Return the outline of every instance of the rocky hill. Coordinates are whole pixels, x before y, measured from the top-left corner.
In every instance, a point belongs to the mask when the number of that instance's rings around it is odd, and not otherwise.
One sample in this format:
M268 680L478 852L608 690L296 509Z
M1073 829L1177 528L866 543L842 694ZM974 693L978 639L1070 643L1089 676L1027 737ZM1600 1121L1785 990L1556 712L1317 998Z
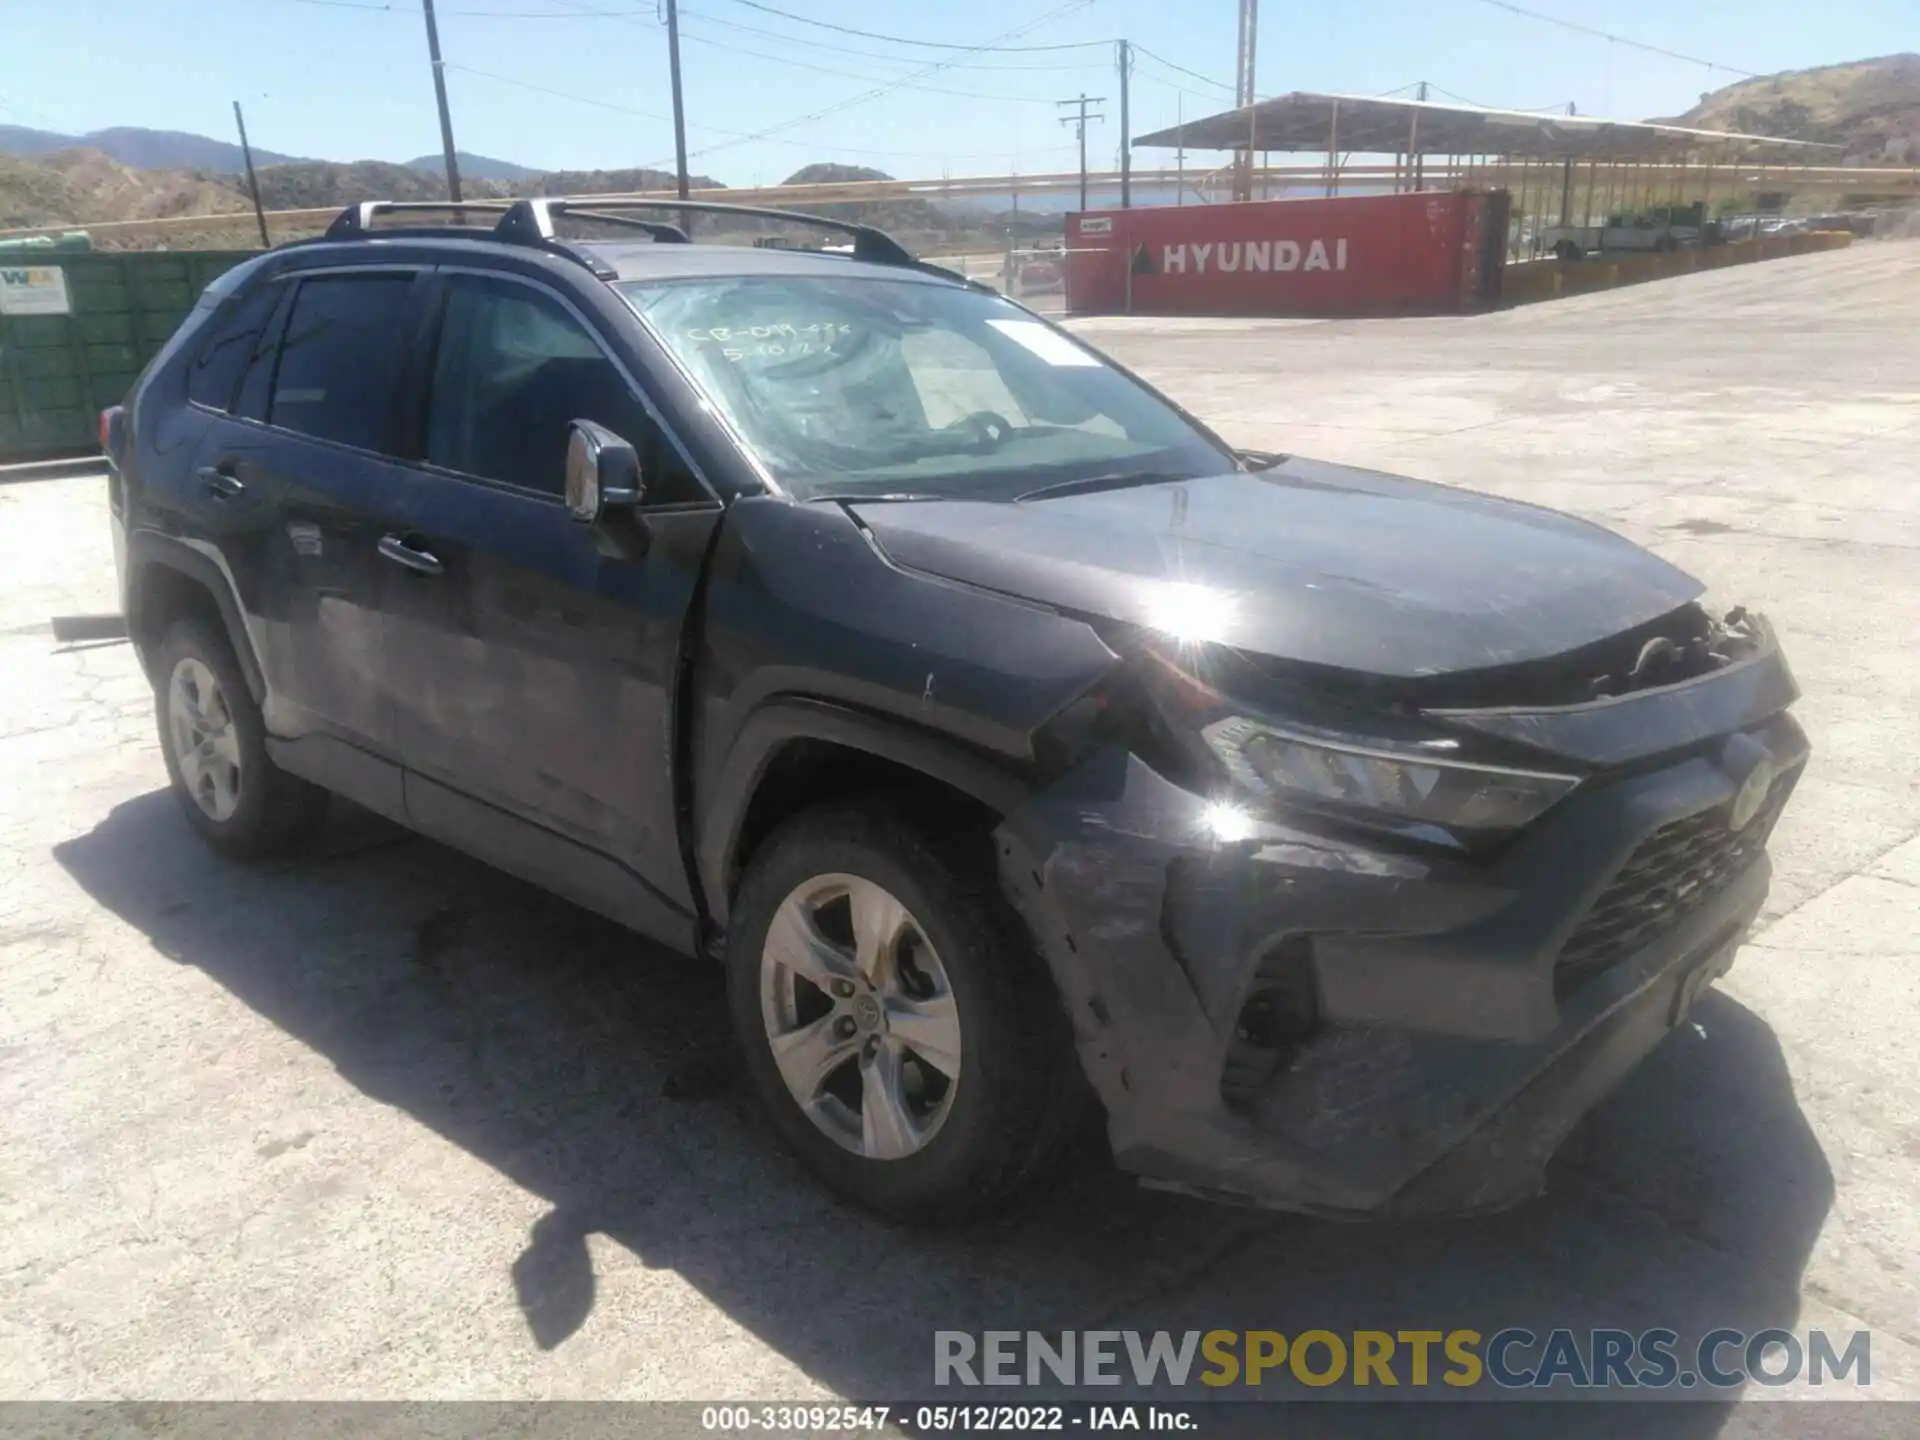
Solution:
M270 210L344 206L361 200L384 199L407 201L429 201L447 198L444 175L382 161L360 161L351 163L309 162L264 167L257 170L263 207ZM491 183L463 181L463 193L474 199L493 191ZM248 204L242 181L232 186L242 206Z
M512 181L530 178L541 173L535 169L506 161L456 150L456 159L464 185L466 180ZM409 168L436 173L444 173L444 159L440 154L436 153L404 162Z
M7 154L0 136L0 229L55 225L83 227L109 221L234 214L233 220L128 234L96 233L96 242L104 245L245 246L258 243L243 177L219 168L139 168L93 148L66 149L25 157ZM303 160L267 163L255 152L262 205L271 211L330 210L363 200L437 201L448 198L444 177L432 156L398 164L381 161L338 162ZM538 172L480 157L462 156L463 194L471 200L542 194L609 194L672 190L675 176L655 168ZM986 211L905 198L822 205L819 213L885 228L916 248L964 243L998 244L1005 225L982 232L990 223ZM789 175L784 184L884 181L894 178L878 169L816 162ZM710 220L701 223L702 236L762 238L794 228L777 222ZM303 222L271 220L273 238L279 241L319 230L321 220ZM712 176L697 174L689 179L697 189L724 189ZM100 133L166 135L145 131Z
M101 219L138 219L217 213L243 207L248 201L232 183L188 172L136 170L93 150L66 150L33 161L0 153L0 229L57 223L79 223Z
M1850 63L1782 73L1740 82L1702 96L1701 102L1674 122L1705 129L1747 132L1841 145L1848 163L1920 164L1920 54L1904 53Z
M33 158L73 149L93 150L123 165L141 169L205 170L234 175L244 170L243 153L239 144L191 133L131 127L111 127L78 136L14 125L0 125L0 154ZM286 163L301 158L255 147L255 165Z
M879 227L915 247L952 238L960 219L952 209L923 199L905 198L865 202L815 205L807 207L821 215ZM875 168L829 163L813 163L801 168L781 182L790 185L886 181L896 178Z
M673 172L649 168L629 168L611 170L531 172L503 187L505 192L513 195L616 194L675 189L676 177ZM722 182L704 174L689 174L689 184L691 189L722 188Z
M98 222L241 212L252 206L242 178L209 170L137 169L91 149L61 151L29 159L0 153L0 229L59 224L81 226ZM268 211L336 208L367 199L430 201L448 197L444 177L437 168L377 161L350 162L299 161L258 167L262 204ZM616 193L673 187L673 175L656 170L624 170L539 173L514 181L463 176L463 194L471 200L545 193ZM253 228L251 217L234 225L221 243L245 243ZM301 230L275 222L275 238L289 238ZM699 187L717 187L718 181L702 174L691 179ZM169 233L169 244L188 244L187 231ZM211 243L207 235L194 232L192 243ZM133 243L152 244L151 235Z

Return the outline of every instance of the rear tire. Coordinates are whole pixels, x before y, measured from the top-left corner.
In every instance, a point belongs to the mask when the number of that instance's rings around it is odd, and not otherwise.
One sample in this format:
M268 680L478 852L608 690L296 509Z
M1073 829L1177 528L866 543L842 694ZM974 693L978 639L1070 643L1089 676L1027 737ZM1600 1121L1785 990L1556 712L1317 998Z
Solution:
M730 1006L752 1083L778 1134L827 1185L856 1204L890 1218L915 1221L968 1218L1002 1205L1045 1168L1074 1128L1084 1094L1066 1023L1042 961L998 887L986 838L943 835L909 818L903 805L883 800L824 806L789 819L760 846L736 894L726 949Z
M253 858L281 852L310 835L324 819L328 792L276 767L266 752L264 724L227 639L198 618L176 620L159 646L154 674L159 739L172 789L188 821L211 846L235 858Z

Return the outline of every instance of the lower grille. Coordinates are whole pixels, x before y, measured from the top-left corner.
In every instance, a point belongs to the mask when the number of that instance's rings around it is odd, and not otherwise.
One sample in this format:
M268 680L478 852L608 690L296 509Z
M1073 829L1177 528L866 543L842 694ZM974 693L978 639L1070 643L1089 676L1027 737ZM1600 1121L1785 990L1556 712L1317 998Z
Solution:
M1777 778L1763 803L1745 826L1736 831L1728 826L1728 808L1724 806L1671 822L1650 834L1619 870L1563 946L1556 962L1555 995L1566 995L1659 936L1724 890L1759 857L1798 775L1790 773Z

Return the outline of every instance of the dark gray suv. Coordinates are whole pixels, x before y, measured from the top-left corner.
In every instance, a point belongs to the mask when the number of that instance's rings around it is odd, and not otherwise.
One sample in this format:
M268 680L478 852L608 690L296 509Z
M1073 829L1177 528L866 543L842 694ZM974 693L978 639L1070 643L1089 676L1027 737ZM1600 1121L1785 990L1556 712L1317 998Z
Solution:
M829 1184L888 1214L946 1216L995 1204L1037 1173L1089 1111L1102 1110L1117 1162L1155 1184L1258 1204L1341 1213L1496 1206L1531 1194L1565 1130L1672 1026L1731 958L1767 889L1766 838L1807 757L1788 667L1760 618L1703 609L1695 580L1602 528L1522 504L1286 456L1240 452L1071 334L860 227L756 211L736 223L839 228L853 252L690 244L658 205L542 200L467 208L438 225L402 206L356 206L321 239L273 250L218 281L107 425L126 614L155 692L166 766L190 824L239 857L297 841L334 792L585 904L678 951L725 960L743 1062L780 1133Z

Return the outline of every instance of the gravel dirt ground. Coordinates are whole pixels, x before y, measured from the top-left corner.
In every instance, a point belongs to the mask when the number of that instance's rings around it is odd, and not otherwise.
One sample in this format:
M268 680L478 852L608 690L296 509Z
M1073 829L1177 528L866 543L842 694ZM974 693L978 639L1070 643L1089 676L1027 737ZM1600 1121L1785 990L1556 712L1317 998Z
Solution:
M775 1398L926 1393L935 1329L1617 1326L1872 1329L1874 1396L1920 1397L1920 1102L1912 1041L1920 1015L1920 650L1920 492L1920 245L1889 242L1478 317L1362 322L1099 320L1078 329L1239 442L1392 469L1565 508L1620 529L1775 619L1801 683L1815 760L1775 840L1776 885L1764 922L1717 993L1606 1103L1557 1164L1549 1197L1498 1219L1354 1226L1215 1208L1139 1190L1090 1158L1018 1214L968 1230L905 1233L837 1208L772 1147L730 1074L718 977L457 855L354 814L336 818L316 853L261 869L225 863L196 842L165 792L147 687L125 643L55 644L50 616L115 608L102 480L94 476L0 484L0 1397ZM1638 1433L1811 1433L1768 1407L1686 1404Z

